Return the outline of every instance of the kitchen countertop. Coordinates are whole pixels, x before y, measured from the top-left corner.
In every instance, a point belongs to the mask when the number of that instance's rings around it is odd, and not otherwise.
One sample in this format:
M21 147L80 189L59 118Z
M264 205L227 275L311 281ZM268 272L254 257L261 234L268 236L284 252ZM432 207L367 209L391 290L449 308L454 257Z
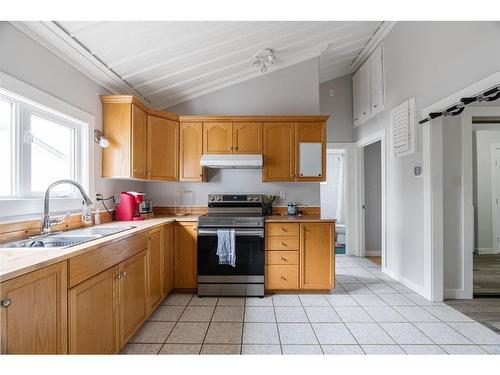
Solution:
M188 216L172 216L156 217L142 221L115 221L99 225L96 227L124 227L131 226L135 227L128 230L74 246L60 249L26 248L0 248L0 282L2 282L47 266L63 261L94 249L95 248L120 239L170 222L180 221L181 222L196 222L198 218L195 214Z
M283 215L272 215L265 217L265 222L282 222L293 223L298 222L296 223L305 222L336 222L336 219L329 219L323 218L319 215L297 215L293 216Z

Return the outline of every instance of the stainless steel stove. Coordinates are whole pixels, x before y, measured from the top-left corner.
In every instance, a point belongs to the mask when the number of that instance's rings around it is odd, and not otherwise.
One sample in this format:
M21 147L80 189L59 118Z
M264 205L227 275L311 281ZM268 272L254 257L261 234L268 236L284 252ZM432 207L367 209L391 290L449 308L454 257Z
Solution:
M198 296L264 296L264 266L265 262L264 249L264 222L262 200L262 195L256 194L208 194L208 214L201 216L198 221ZM217 252L218 237L217 230L222 229L234 229L236 238L236 261L235 266L220 264Z

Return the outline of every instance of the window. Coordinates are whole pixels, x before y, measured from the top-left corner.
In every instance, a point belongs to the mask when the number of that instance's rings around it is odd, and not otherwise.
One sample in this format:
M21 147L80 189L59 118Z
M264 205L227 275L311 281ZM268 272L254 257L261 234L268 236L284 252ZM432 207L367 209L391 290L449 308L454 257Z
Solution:
M87 124L7 91L0 88L0 198L7 199L41 198L49 185L56 180L65 179L74 180L86 186L84 166L86 161L85 147ZM51 196L70 197L75 197L76 192L71 185L62 184L58 186L51 192Z

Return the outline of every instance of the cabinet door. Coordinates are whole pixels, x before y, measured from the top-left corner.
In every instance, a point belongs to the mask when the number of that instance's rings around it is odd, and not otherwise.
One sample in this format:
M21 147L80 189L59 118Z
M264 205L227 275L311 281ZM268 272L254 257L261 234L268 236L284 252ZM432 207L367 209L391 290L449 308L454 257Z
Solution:
M0 307L0 354L67 354L67 267L66 262L61 262L15 278L0 284L0 298L3 307Z
M153 116L148 116L148 144L147 151L148 179L157 180L174 181L178 180L178 154L179 126L178 122Z
M193 289L197 287L197 240L196 223L175 223L175 257L174 288L189 289Z
M164 226L164 295L168 295L172 291L174 282L174 224L171 223Z
M233 153L238 154L262 154L262 123L233 123Z
M118 352L119 343L118 338L117 282L119 275L118 265L99 274L72 288L68 291L69 341L69 354L113 354Z
M180 123L180 174L179 181L203 181L203 170L200 164L200 160L203 153L203 128L202 123Z
M333 287L334 259L334 250L332 246L333 232L333 224L329 223L301 223L300 264L301 271L300 283L300 287L304 289L329 289Z
M164 295L164 285L163 287L164 279L164 260L163 237L163 227L153 229L149 232L148 245L148 267L149 293L149 305L150 311L154 310L159 303L161 302Z
M370 71L370 81L371 103L371 112L374 113L380 111L384 108L384 85L383 62L383 50L381 45L374 52L369 59Z
M147 147L147 115L142 109L135 105L132 105L132 130L131 153L132 175L133 178L143 179L147 179L147 157L146 153Z
M231 154L233 149L232 134L232 123L203 123L203 154Z
M271 181L281 181L288 182L295 181L295 123L284 122L263 123L263 156L264 160L262 180L266 182Z
M360 87L359 74L359 70L353 74L352 80L353 100L353 118L354 124L358 123L360 119L360 112L359 93Z
M119 326L120 348L131 338L147 317L148 312L147 283L147 249L140 253L126 260L119 265L119 271L121 276L119 280L119 301L118 305L119 315Z
M369 116L371 112L370 94L370 65L368 60L359 68L358 75L359 73L359 80L357 93L358 97L358 101L359 109L358 107L359 115L359 121L361 121Z
M326 181L326 132L325 123L321 122L303 122L296 125L296 152L297 158L296 162L297 172L297 181Z

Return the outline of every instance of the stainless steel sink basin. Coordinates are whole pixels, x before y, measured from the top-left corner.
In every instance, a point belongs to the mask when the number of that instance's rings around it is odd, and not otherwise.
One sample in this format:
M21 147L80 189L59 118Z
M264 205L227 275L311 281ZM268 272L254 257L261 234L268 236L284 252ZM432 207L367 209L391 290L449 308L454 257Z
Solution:
M24 240L7 243L0 245L1 248L50 248L52 249L69 247L101 238L128 230L134 228L133 226L127 226L125 227L98 227L84 228L50 234L45 236L37 236Z

